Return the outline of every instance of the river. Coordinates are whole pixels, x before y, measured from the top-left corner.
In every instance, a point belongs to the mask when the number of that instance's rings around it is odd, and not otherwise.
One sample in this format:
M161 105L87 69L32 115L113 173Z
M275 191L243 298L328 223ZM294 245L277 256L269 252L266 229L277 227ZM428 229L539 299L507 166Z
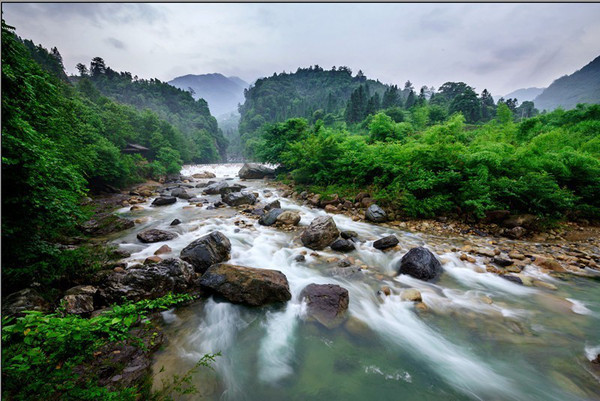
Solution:
M588 359L600 351L600 292L597 280L577 277L561 280L542 273L534 267L527 267L523 273L556 286L557 290L519 285L486 272L482 260L472 263L463 261L450 249L462 247L466 238L447 238L411 233L387 227L355 221L344 215L332 214L339 229L356 231L362 241L350 255L369 267L360 272L348 275L327 258L343 259L345 255L326 249L315 256L299 242L299 233L259 225L257 221L239 214L231 207L209 210L205 207L190 207L185 200L164 207L150 207L151 198L141 211L118 210L124 216L139 220L135 227L112 240L122 248L131 252L130 264L142 261L165 243L143 244L134 237L138 231L149 228L167 229L178 233L180 237L167 242L174 252L161 257L177 257L182 249L193 240L217 229L230 239L232 247L230 264L281 270L289 281L292 298L286 305L252 308L206 299L187 307L163 313L164 328L168 341L154 359L155 387L159 389L161 379L186 372L206 353L221 352L212 370L202 369L192 378L200 393L179 399L234 400L480 400L600 400L600 377ZM349 318L344 325L331 330L305 320L304 308L298 298L301 290L310 283L333 283L348 289L350 297ZM445 270L441 279L434 283L423 282L404 275L396 277L394 266L406 251L422 244L438 255ZM261 195L263 201L280 200L282 207L300 212L302 227L326 211L308 207L282 197L272 183L263 179L240 182ZM241 164L184 166L183 175L206 171L215 172L217 179L232 179L235 184ZM400 241L401 252L382 252L371 247L373 240L394 233ZM427 308L419 308L412 302L401 301L399 294L403 288L418 288ZM392 289L392 296L378 296L378 290L386 285ZM294 257L306 250L306 262L297 262ZM170 228L169 223L177 217L183 224ZM198 195L213 202L221 197ZM187 191L201 195L202 188ZM271 190L272 196L265 199L266 190Z

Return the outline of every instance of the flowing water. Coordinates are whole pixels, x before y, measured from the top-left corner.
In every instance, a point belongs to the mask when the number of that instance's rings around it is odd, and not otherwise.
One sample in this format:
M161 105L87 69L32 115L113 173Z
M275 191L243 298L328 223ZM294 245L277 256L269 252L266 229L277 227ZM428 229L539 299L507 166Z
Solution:
M150 207L150 200L143 211L130 212L127 207L117 211L125 216L143 221L114 241L132 253L129 262L136 263L153 254L164 243L142 244L134 237L139 230L154 228L176 231L180 237L167 243L174 251L162 257L177 257L182 248L194 240L217 229L230 239L232 246L230 263L283 271L289 282L292 298L286 305L253 308L207 299L184 308L163 313L167 344L154 358L155 387L159 388L162 379L187 372L206 353L222 352L213 370L203 369L192 377L200 393L180 399L232 400L516 400L600 400L600 374L589 361L600 351L600 293L597 280L575 277L563 282L528 266L523 273L557 286L557 290L519 285L485 272L482 258L473 263L463 261L449 249L462 246L465 238L452 239L408 232L352 220L344 215L332 215L339 229L356 231L362 241L350 255L369 267L361 272L348 275L327 258L344 256L331 250L319 251L317 258L299 242L299 233L258 225L257 221L239 214L232 208L209 210L204 207L189 207L186 201L163 207ZM333 283L348 289L350 295L349 318L343 326L330 330L306 320L299 293L309 283ZM415 246L426 246L439 256L445 271L438 283L428 283L405 276L395 276L395 265L405 252ZM302 227L325 211L307 207L281 197L272 184L264 180L249 180L242 183L260 194L262 201L280 200L282 207L300 212ZM185 166L182 175L211 170L220 179L236 181L240 164ZM381 252L372 247L373 240L394 233L400 240L401 252ZM413 302L402 302L399 295L403 288L418 288L427 310L418 309ZM382 298L376 293L385 284L392 289L392 296ZM294 257L307 250L306 262L296 262ZM168 224L177 217L183 223L172 228ZM200 196L212 201L219 200L219 196ZM266 189L272 190L272 196L265 199ZM236 225L240 220L246 221L248 226ZM202 188L188 191L201 194Z

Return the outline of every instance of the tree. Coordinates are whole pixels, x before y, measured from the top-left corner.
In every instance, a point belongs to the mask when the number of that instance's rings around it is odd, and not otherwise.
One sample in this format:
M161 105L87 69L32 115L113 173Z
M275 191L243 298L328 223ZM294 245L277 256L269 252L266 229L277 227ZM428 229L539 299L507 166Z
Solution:
M84 64L80 63L79 62L76 66L77 70L79 71L79 75L82 77L90 75L89 74L88 69Z
M484 122L488 121L492 119L495 113L495 106L493 98L490 92L486 89L484 89L481 94L480 98L481 106L481 117Z
M480 120L481 116L481 105L477 95L473 89L467 86L463 91L454 97L450 104L449 111L451 114L459 112L462 113L467 123L474 123Z
M414 106L416 102L416 98L415 94L413 90L410 90L410 91L406 100L405 107L407 109L408 109Z
M105 73L106 71L106 66L104 60L100 57L94 57L91 62L90 67L90 72L92 77L96 77L101 75Z

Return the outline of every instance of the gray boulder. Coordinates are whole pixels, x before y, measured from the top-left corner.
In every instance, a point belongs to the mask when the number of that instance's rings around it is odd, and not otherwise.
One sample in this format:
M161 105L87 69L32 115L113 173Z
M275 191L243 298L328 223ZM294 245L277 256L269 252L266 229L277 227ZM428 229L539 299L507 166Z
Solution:
M349 295L346 289L337 285L329 284L320 285L318 284L310 284L303 289L300 295L301 300L306 301L307 307L307 313L309 317L316 320L327 328L333 328L338 326L344 321L346 312L349 304Z
M189 291L193 288L194 268L183 260L171 258L158 263L144 266L140 265L118 272L112 271L99 281L99 295L104 304L109 304L120 302L124 299L135 301L158 298L166 295L170 292L176 293Z
M238 173L238 177L246 179L259 179L267 177L267 176L272 177L275 175L275 170L259 164L253 163L245 163Z
M177 237L177 234L172 232L156 229L150 229L141 232L137 234L137 239L144 243L152 243L171 240Z
M230 206L252 205L256 202L256 197L254 194L246 192L235 192L231 193L228 193L221 196L221 201Z
M202 276L200 282L200 286L205 290L219 295L231 302L253 306L259 306L272 303L289 301L291 299L291 295L288 282L286 276L281 272L276 270L252 268L227 264L217 264L210 267Z
M5 316L11 315L12 316L23 316L25 311L39 311L44 312L49 311L50 307L48 303L42 298L36 290L29 288L27 288L8 295L2 302L2 315Z
M220 181L222 182L213 183L207 186L203 191L204 194L214 195L219 194L221 190L228 187L230 185L226 182L224 181Z
M271 209L266 213L259 218L259 224L266 226L270 226L276 223L278 216L282 214L284 212L283 209L275 208L276 209Z
M433 253L422 247L416 247L418 248L413 248L403 256L399 263L398 272L400 274L407 274L413 277L421 280L428 281L438 278L443 271L442 266Z
M389 235L378 240L374 241L373 246L375 248L381 250L387 249L396 246L399 242L399 241L395 235Z
M194 196L187 193L187 191L183 188L176 188L171 191L171 195L172 197L176 197L181 199L185 199L187 200L192 198Z
M162 206L176 203L177 199L176 197L172 196L162 196L157 198L152 202L153 207L154 206Z
M182 250L180 255L181 259L191 264L197 272L204 273L211 265L225 261L230 258L231 244L228 238L218 231L214 231L194 241L188 245Z
M80 285L67 290L65 295L60 302L61 306L65 308L65 313L72 314L84 315L89 314L94 311L94 299L99 289L90 285Z
M314 219L301 235L301 240L304 246L314 250L321 250L332 244L339 235L339 231L332 217L330 216L321 216Z
M340 238L336 240L335 240L330 246L332 250L340 252L350 252L355 250L356 249L354 243L350 240Z
M365 216L367 220L377 223L379 223L387 221L387 216L384 210L379 207L379 206L375 204L371 204L367 209L365 213Z

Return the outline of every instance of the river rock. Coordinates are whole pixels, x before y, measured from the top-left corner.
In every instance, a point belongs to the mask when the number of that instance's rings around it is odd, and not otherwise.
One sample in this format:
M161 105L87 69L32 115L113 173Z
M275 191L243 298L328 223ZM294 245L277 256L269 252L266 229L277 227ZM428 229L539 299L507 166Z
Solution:
M330 216L321 216L314 219L301 235L301 240L304 246L314 250L321 250L332 244L339 235L339 231L332 217Z
M71 314L83 315L88 314L94 311L94 299L99 289L90 285L80 285L72 288L66 291L65 295L60 302L60 304L64 309L66 313Z
M275 174L275 170L259 164L253 163L245 163L238 173L238 177L246 179L261 179L267 177L273 177Z
M508 281L518 284L523 285L523 281L519 277L511 275L500 275L500 277Z
M218 231L214 231L194 241L188 245L182 250L180 255L181 259L191 264L197 272L203 273L212 265L229 259L229 254L231 250L231 244L228 238Z
M171 195L172 197L176 197L182 199L187 199L185 200L192 198L193 196L188 193L187 192L184 188L176 188L171 191Z
M495 256L497 257L493 257L492 262L497 265L502 267L506 267L512 265L514 262L512 260Z
M525 235L527 231L526 229L520 226L517 226L510 229L508 229L504 231L504 235L510 238L515 239L519 239Z
M284 302L291 299L291 295L288 282L286 277L282 272L275 270L253 268L220 263L212 266L201 277L200 284L202 288L219 295L231 302L254 306L258 306L278 302Z
M275 201L268 203L264 208L265 211L271 210L272 209L281 208L281 205L279 200L275 200Z
M278 216L282 214L284 212L283 210L278 208L275 208L270 210L259 218L259 224L262 225L266 226L270 226L276 223Z
M222 202L230 206L238 206L247 204L252 205L256 202L256 197L254 194L245 192L232 192L234 193L229 193L221 196Z
M344 239L352 240L354 241L358 239L358 235L355 231L345 230L347 231L342 231L340 232L340 236Z
M170 224L171 226L175 226L181 224L181 221L178 219L174 219Z
M100 213L80 226L83 232L89 235L96 236L101 236L131 228L135 225L133 221L123 218L111 213Z
M377 223L385 222L387 220L387 216L384 210L379 207L379 206L375 204L371 204L367 209L365 213L365 216L367 220Z
M158 263L163 260L159 256L153 255L154 256L150 256L145 259L143 264L145 265L149 265L153 264Z
M172 252L172 250L167 244L163 245L154 252L154 255L158 255Z
M422 301L422 297L421 293L417 289L411 288L409 289L403 290L401 294L401 300L406 301L416 302L420 302Z
M50 308L49 304L41 297L37 291L31 288L27 288L8 295L2 302L2 315L5 316L11 315L12 316L23 316L25 311L34 311L47 312Z
M523 227L527 229L531 228L535 226L538 220L536 216L529 214L523 214L521 215L516 215L510 216L502 222L502 225L507 228L513 228L518 226Z
M193 267L186 262L178 259L171 258L148 266L137 265L121 272L111 272L100 280L99 293L101 298L106 305L119 302L125 298L131 301L138 301L144 299L152 299L164 296L170 292L175 293L186 292L192 288L195 275Z
M213 195L220 194L221 190L228 187L230 185L225 181L221 181L219 182L213 183L209 185L203 190L203 194Z
M307 315L316 320L327 328L333 328L338 326L344 321L346 312L349 304L349 295L346 289L337 285L331 284L310 284L301 291L300 299L307 302Z
M215 174L210 172L205 171L201 173L196 173L191 176L194 178L199 179L203 179L216 178L216 176Z
M177 237L177 234L172 232L167 231L158 229L150 229L141 232L137 234L137 238L144 243L152 243L171 240Z
M286 225L294 225L292 226L298 225L301 219L301 217L299 213L294 211L286 210L281 213L281 214L277 216L277 222Z
M219 194L224 195L235 192L239 192L243 189L247 187L246 186L239 184L233 184L225 187L220 188L219 190Z
M162 196L157 198L152 202L153 207L154 206L162 206L176 203L177 199L176 197L172 196Z
M330 246L332 250L340 252L350 252L356 250L355 246L353 242L349 240L339 238L333 242Z
M441 265L433 253L422 247L416 247L418 248L413 248L403 256L399 263L398 272L400 274L407 274L413 277L421 280L428 281L435 279L440 276L443 270Z
M399 242L399 241L395 235L389 235L378 240L374 241L373 246L375 248L381 250L387 249L396 246Z

